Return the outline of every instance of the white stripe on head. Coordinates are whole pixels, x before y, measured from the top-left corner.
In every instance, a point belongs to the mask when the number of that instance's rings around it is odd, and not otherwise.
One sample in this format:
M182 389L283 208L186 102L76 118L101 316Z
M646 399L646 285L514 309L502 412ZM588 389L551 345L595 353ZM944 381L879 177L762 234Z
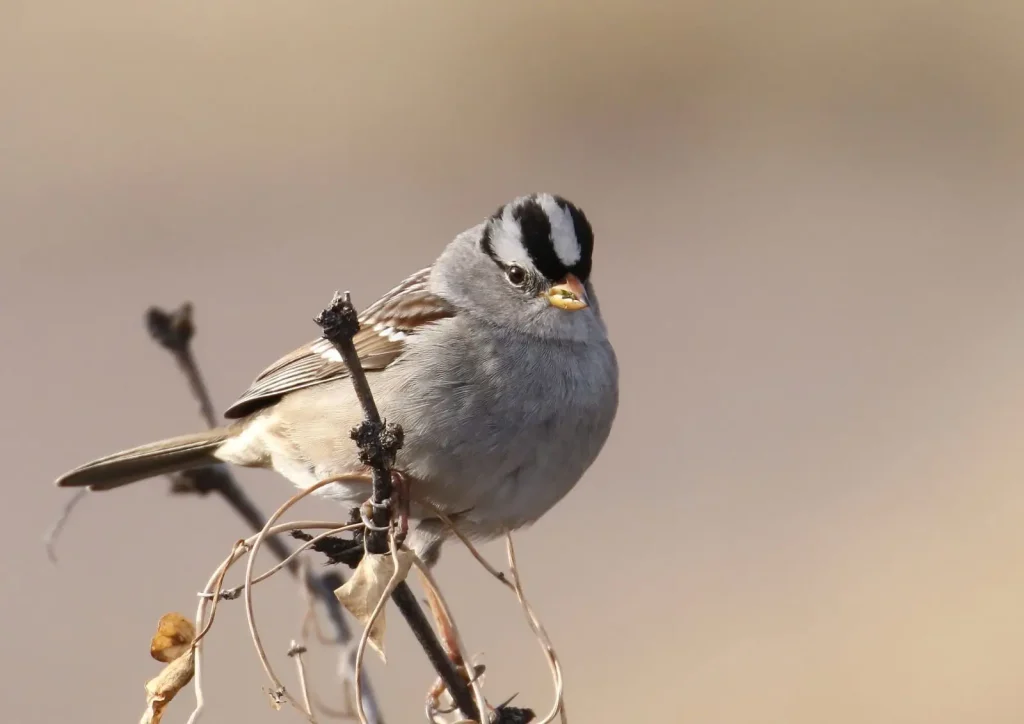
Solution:
M493 222L491 237L491 242L495 255L506 264L516 264L525 268L533 268L533 263L523 243L522 230L520 223L513 218L513 204L508 204L503 210L501 217Z
M546 193L537 195L537 201L548 217L551 225L551 236L555 252L564 267L572 267L579 261L582 255L582 251L576 235L572 218L568 211L562 208L557 202L552 195Z

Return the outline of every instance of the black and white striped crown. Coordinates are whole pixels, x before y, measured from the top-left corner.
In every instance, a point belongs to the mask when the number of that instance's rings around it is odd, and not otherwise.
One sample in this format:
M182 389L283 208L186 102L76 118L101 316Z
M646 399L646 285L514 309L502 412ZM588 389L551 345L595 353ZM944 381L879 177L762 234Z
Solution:
M541 193L517 198L499 208L486 224L481 241L482 249L500 265L517 264L534 268L553 283L571 273L585 283L591 272L594 237L591 225L581 210L569 201L557 195Z

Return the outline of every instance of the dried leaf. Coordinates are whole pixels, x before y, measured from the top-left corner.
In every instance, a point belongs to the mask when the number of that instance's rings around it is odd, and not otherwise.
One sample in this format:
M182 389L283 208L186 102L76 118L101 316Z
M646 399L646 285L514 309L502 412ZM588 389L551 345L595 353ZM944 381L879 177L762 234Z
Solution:
M156 634L152 637L150 652L152 657L157 660L166 663L172 662L181 656L190 646L196 635L195 627L190 620L178 613L169 613L160 618Z
M140 724L159 724L166 706L180 690L188 684L193 677L195 668L194 651L190 647L179 657L165 666L161 673L146 684L147 700L147 709L140 720Z
M178 613L169 613L160 618L156 634L152 637L150 650L151 656L156 660L167 663L163 670L146 684L147 708L142 717L140 724L159 724L166 706L180 690L190 682L194 674L194 651L191 645L196 635L195 626L190 620Z
M391 553L381 554L365 554L351 578L334 592L340 603L365 627L378 604L384 597L389 596L397 584L404 580L414 561L416 555L404 547L397 550L398 574L393 585L389 585L396 571L395 561ZM385 622L385 609L382 609L371 627L368 642L385 662L384 644Z

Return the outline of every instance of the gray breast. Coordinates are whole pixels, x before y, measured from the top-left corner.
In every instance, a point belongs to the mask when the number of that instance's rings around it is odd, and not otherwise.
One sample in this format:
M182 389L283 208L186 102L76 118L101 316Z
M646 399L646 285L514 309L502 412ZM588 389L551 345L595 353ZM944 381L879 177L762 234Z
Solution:
M455 317L421 333L400 360L381 376L377 393L383 413L404 426L407 440L397 463L423 482L430 497L451 512L471 510L470 517L482 523L515 527L534 521L567 493L595 459L609 433L617 404L617 369L614 355L606 339L587 344L544 341L488 327L482 330Z

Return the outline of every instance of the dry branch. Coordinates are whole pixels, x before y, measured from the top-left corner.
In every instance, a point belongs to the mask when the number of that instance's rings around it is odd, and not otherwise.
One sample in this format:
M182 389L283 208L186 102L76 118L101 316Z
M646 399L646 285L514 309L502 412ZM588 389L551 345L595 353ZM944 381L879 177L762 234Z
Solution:
M393 500L392 469L398 451L403 443L403 430L398 424L385 424L380 415L354 344L354 337L360 327L357 313L348 292L343 295L335 294L329 306L316 315L315 321L323 329L323 335L340 353L349 371L351 380L364 414L364 421L350 432L359 447L361 461L372 469L372 493L370 501L372 512L366 535L366 551L376 554L388 553L388 531L395 506Z
M153 306L146 313L146 326L152 338L170 352L186 380L208 426L215 427L217 423L212 400L192 351L191 342L195 332L191 304L186 302L174 311L168 312ZM174 476L172 480L172 492L180 494L196 494L203 495L213 492L221 496L254 532L260 532L266 526L266 517L238 484L230 470L226 466L219 465L191 470ZM266 541L266 545L308 591L310 596L323 605L334 632L334 640L343 648L353 641L353 634L333 593L334 588L331 584L337 577L337 573L327 574L322 578L330 577L331 583L313 574L303 575L288 546L275 536ZM363 705L376 724L383 724L384 719L371 687L364 685L362 691Z
M360 327L357 313L349 296L347 292L343 295L336 293L331 302L314 320L323 330L324 337L334 345L346 363L357 395L364 412L365 420L351 432L360 448L362 462L373 470L372 515L366 534L366 551L381 555L389 550L388 535L393 511L398 509L393 500L392 469L397 451L401 447L403 434L400 426L382 421L353 341ZM469 686L446 653L407 583L403 580L395 587L392 597L461 712L474 721L483 721Z

